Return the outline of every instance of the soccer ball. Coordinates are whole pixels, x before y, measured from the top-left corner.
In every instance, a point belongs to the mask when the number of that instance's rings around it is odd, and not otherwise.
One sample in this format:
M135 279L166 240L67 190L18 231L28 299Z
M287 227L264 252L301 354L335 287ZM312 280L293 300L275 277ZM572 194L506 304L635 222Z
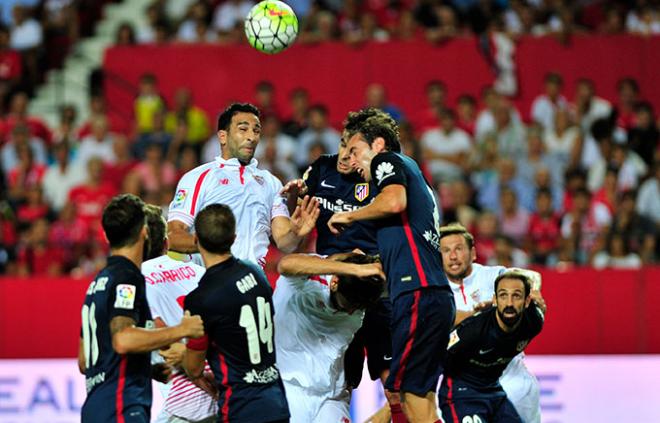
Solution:
M279 53L291 45L294 41L298 32L298 21L296 16L291 7L281 1L273 0L265 0L255 5L248 14L245 20L245 32L248 40L251 46L260 51L269 54Z

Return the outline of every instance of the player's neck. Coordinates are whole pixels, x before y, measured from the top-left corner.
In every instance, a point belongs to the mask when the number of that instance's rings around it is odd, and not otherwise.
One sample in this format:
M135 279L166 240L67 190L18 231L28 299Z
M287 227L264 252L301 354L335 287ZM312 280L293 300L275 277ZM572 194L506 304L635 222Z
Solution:
M143 243L140 243L133 245L110 250L110 256L120 256L125 258L129 260L134 263L136 267L140 268L143 261Z
M207 252L201 252L204 264L207 269L213 266L227 261L232 258L232 253L220 254L211 254Z

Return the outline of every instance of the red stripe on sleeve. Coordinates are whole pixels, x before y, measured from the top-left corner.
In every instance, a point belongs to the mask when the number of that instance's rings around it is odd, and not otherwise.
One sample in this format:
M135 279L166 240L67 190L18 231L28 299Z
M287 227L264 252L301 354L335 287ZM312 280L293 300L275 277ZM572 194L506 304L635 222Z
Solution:
M202 185L205 178L211 169L208 169L202 173L199 177L196 183L193 195L191 207L190 211L190 215L194 216L195 214L195 210L201 188Z
M414 240L412 230L409 224L408 216L406 211L401 213L403 228L409 245L411 249L412 256L420 281L422 287L427 287L428 285L427 279L420 260L419 253L417 246Z

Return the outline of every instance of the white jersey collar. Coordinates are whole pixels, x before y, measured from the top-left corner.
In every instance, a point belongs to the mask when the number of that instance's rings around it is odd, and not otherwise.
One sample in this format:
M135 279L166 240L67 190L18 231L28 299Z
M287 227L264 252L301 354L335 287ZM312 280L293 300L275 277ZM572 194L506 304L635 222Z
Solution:
M223 166L232 167L239 167L243 166L237 158L233 158L226 160L222 158L222 156L218 155L215 159L216 162ZM256 168L258 164L258 163L257 159L253 158L252 158L249 164L244 167L253 168L257 169Z

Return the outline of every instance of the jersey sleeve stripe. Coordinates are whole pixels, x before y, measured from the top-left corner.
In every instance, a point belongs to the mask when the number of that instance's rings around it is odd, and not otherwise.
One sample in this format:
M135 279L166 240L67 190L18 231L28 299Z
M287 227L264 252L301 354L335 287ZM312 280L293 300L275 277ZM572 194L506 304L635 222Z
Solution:
M413 343L414 343L418 317L418 307L421 294L420 290L416 290L414 293L414 301L411 312L411 320L409 334L403 353L400 360L400 365L397 373L395 376L394 386L396 391L399 391L404 375L406 364L408 360Z
M457 413L454 403L453 398L453 383L452 378L448 377L447 380L448 391L447 400L448 403L451 411L452 417L452 423L459 423L459 419Z
M196 183L195 187L191 204L190 215L196 215L195 210L197 203L199 194L203 183L205 178L211 169L207 169L200 175Z
M418 249L414 239L412 231L409 223L409 219L406 211L401 213L403 227L408 243L410 247L412 256L420 281L421 287L427 287L428 283L423 267L422 267Z
M119 370L119 375L116 393L116 404L115 402L116 409L117 423L126 423L123 415L124 407L123 402L123 398L125 382L126 377L127 357L122 354L121 358Z

